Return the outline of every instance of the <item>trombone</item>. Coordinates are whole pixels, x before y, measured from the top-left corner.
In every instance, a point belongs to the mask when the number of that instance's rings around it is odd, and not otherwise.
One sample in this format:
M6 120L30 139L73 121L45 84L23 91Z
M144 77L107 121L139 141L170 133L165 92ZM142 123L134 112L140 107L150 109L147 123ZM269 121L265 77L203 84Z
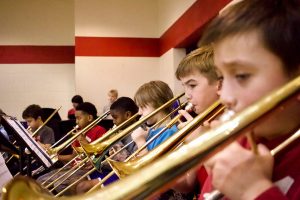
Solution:
M47 152L51 158L52 162L54 163L58 161L58 153L60 152L75 141L78 136L87 132L91 129L102 120L107 117L110 113L110 111L106 111L105 113L100 116L92 122L87 126L81 130L71 136L71 137L61 144L55 147L47 149ZM81 156L80 155L79 153L77 156L70 161L60 169L54 174L50 176L49 180L62 170L73 161ZM71 134L77 127L77 126L68 133L66 134ZM42 183L43 184L47 182L48 180L48 179ZM48 185L47 187L51 186L52 185ZM55 146L54 144L53 146ZM56 179L55 181L57 181Z
M66 164L55 173L53 174L46 180L41 184L46 187L44 188L48 188L53 185L57 182L63 178L63 181L60 181L59 185L65 181L65 180L71 176L77 171L82 168L84 163L87 163L88 159L88 158L84 153L84 151L82 147L73 147L74 149L78 154L78 155ZM108 137L113 135L118 131L124 128L125 127L139 116L138 112L131 117L129 119L122 123L118 126L112 129L105 133L102 137ZM45 186L46 185L45 184L69 165L76 159L80 157L81 156L83 160L78 163L75 165L70 169L64 173L58 178L50 183ZM62 193L75 184L73 183L61 192ZM113 155L112 156L116 155L116 154L122 150L123 149L121 149ZM89 174L96 170L96 168L94 168L94 170L89 172ZM51 189L52 192L57 186L56 187ZM80 180L86 176L81 176L83 177L78 180ZM90 124L92 128L93 125L94 124ZM104 115L104 119L105 117L107 115ZM88 128L87 132L89 130Z
M90 143L81 143L81 145L84 150L84 151L88 157L99 155L100 156L93 160L91 160L94 166L95 166L95 164L102 160L104 156L109 149L111 147L117 142L125 137L135 129L140 126L144 124L148 119L152 117L163 109L164 109L169 106L176 100L180 98L185 94L183 93L171 99L167 102L143 118L139 120L133 124L127 127L119 133L114 135L112 135L116 132L113 132L113 133L109 131L108 133L94 141ZM116 127L116 130L114 129L116 131L122 130L118 127Z
M138 158L134 158L138 153L144 149L147 145L153 141L157 137L153 137L123 162L118 162L108 158L108 161L113 170L112 172L107 175L109 177L106 177L96 185L88 191L89 193L93 191L99 187L105 181L111 176L115 173L118 177L123 178L131 174L145 166L151 162L155 161L158 157L163 155L171 150L175 149L176 147L180 146L185 137L190 133L187 132L183 133L178 131L173 135L153 150L147 154L143 156ZM224 111L225 107L221 105L218 100L207 109L199 115L200 119L199 122L201 124L205 121L211 121L217 116ZM164 128L158 133L154 136L158 136L166 130L171 127L180 119L181 115L177 115L176 117L167 124L165 128ZM188 110L190 105L185 109Z
M172 150L176 148L176 146L180 146L185 138L189 134L188 132L182 133L178 131L178 132L173 135L167 140L156 148L145 155L141 157L134 158L145 146L145 145L132 154L125 162L119 162L109 159L108 161L114 171L120 178L124 178L124 177L129 175L140 169L144 166L152 162L159 157ZM220 101L217 101L208 108L200 114L201 120L199 120L199 124L203 124L203 122L207 121L209 122L216 118L219 114L223 112L226 106L221 105ZM167 124L166 128L171 127L182 115L178 115L177 117L168 124Z
M270 152L273 157L290 144L299 138L300 138L300 129L297 130L297 131L288 138L282 143L270 151ZM217 200L221 199L224 195L219 191L217 190L215 190L210 193L208 193L204 194L204 199L207 200Z
M175 97L167 102L163 105L145 117L145 118L141 119L127 128L130 130L126 129L121 132L113 137L109 138L111 140L108 142L116 140L121 140L117 137L121 134L124 137L137 127L144 124L146 120L147 120L161 110L168 106L176 100L177 100L185 94L180 94L179 96ZM103 163L107 162L107 159L101 162L100 162L104 156L100 155L97 159L95 156L95 154L91 156L92 155L85 151L86 154L89 158L93 157L90 160L94 167L94 168L89 171L81 177L75 182L70 185L62 191L57 194L56 196L58 196L74 185L76 184L85 177L98 169L97 163L100 163L100 167ZM165 117L152 126L152 128L158 127L160 124L177 111L184 105L187 103L182 103L179 107L175 109ZM107 179L113 175L113 172L112 172L102 179L102 180L98 185L104 183ZM109 157L110 158L114 157L117 154L127 147L125 146L119 150ZM176 116L178 117L170 123L173 123L169 126L172 126L180 117ZM156 137L167 129L168 128L166 128L156 135ZM111 133L107 133L106 137L107 136L113 135ZM82 142L81 145L84 149L84 145ZM151 138L151 142L152 141L156 138ZM145 146L149 143L145 144L143 148L147 147ZM109 149L106 149L106 150L102 152L105 152ZM101 138L98 139L102 139L102 136Z
M165 156L155 162L151 165L145 167L134 174L124 179L112 184L100 191L86 195L71 197L73 200L110 199L144 199L159 190L164 185L170 182L179 176L207 159L213 154L219 151L224 147L234 141L243 134L242 131L250 128L254 121L260 118L293 95L300 91L300 76L284 86L245 109L241 112L233 117L233 119L222 124L204 133L196 139ZM29 200L37 199L44 200L52 200L52 197L44 193L42 188L29 178L23 177L18 177L3 188L3 200L19 200L17 199ZM179 131L183 133L195 130L199 124L200 117L198 116L187 125ZM70 200L66 197L61 199L66 200Z

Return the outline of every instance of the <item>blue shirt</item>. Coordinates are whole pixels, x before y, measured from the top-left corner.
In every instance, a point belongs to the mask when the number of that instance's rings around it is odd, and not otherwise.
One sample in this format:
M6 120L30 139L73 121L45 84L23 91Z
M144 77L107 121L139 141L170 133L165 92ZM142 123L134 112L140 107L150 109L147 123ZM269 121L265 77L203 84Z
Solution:
M178 129L176 125L174 125L169 129L168 129L165 131L153 141L147 146L148 151L150 151L163 142L171 136L176 132L178 131ZM150 139L161 131L164 127L161 127L154 130L152 129L150 130L147 138L146 141L150 140Z

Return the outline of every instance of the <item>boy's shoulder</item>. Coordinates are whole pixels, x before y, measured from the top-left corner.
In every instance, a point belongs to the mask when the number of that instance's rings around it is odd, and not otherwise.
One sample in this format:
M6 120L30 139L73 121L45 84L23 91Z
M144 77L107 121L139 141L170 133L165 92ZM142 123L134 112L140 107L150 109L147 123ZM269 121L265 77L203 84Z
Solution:
M46 125L44 125L40 130L40 134L45 133L54 133L53 129L50 127Z

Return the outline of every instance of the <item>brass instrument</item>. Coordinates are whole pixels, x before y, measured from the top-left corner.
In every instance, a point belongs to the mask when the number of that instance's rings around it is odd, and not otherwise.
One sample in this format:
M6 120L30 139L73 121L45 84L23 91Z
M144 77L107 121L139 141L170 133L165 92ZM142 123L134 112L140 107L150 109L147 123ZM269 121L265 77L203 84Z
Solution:
M58 153L63 150L74 142L79 135L84 134L94 127L95 126L102 120L107 117L110 113L110 111L107 111L92 122L87 126L81 130L71 136L71 137L61 144L59 146L47 149L47 152L51 158L53 163L57 162L58 160ZM52 175L45 181L41 184L44 184L53 177L60 172L67 166L70 165L71 161L74 161L75 159L80 157L80 154L77 155L77 156L70 161L55 173ZM61 177L48 184L46 187L47 188L51 186L61 178ZM78 127L78 126L75 127L65 135L69 135L73 133ZM80 148L75 148L75 150L78 154L78 151L80 151ZM58 142L55 144L51 146L55 146Z
M140 126L144 123L150 118L162 110L171 105L174 101L178 99L184 95L184 92L176 97L173 98L152 112L143 118L126 128L124 130L110 138L106 137L102 137L88 144L80 144L88 155L92 154L96 154L100 155L98 159L98 160L102 160L104 156L105 152L107 152L110 147L120 140L125 137L135 129Z
M152 126L151 127L150 129L155 129L159 127L162 123L168 119L173 115L179 110L185 107L186 106L188 106L188 103L189 105L188 109L189 108L190 109L192 108L192 104L190 104L189 103L188 101L185 102L180 104L177 108L172 110L169 114L164 117ZM178 118L181 118L179 117L178 116L177 114L173 119L177 117ZM174 121L176 121L180 120L178 119L176 120Z
M121 176L118 170L114 169L114 167L121 165L124 170L124 165L126 165L128 170L128 164L130 160L136 156L152 142L163 133L168 129L170 128L180 120L181 116L180 114L175 117L163 128L154 136L138 149L123 162L119 162L112 160L112 156L111 156L105 160L109 163L113 170L108 174L98 183L89 190L88 193L92 192L93 191L103 184L109 178L115 174L119 176L119 177L123 177ZM148 163L150 162L148 161L154 160L154 159L168 150L170 143L167 143L165 148L162 146L161 148L156 150L157 151L150 151L153 153L147 154L147 158L151 157L149 158L151 159L145 159L145 156L141 159L138 161L143 160L141 163L140 161L137 168L136 166L136 169L141 167ZM185 109L187 110L191 110L193 106L192 104L186 102L184 103L183 103L177 108L170 113L173 113L180 109L185 105L186 105ZM150 128L153 128L157 127L160 125L168 118L169 118L171 114L168 114L167 116L160 120L155 124ZM136 159L135 159L134 161L136 165L137 161ZM174 144L177 141L173 141ZM147 162L142 162L146 160ZM173 139L168 138L171 140ZM132 166L131 169L133 168Z
M58 146L53 148L47 149L47 152L51 158L54 164L58 159L58 153L74 142L78 136L85 133L95 126L98 123L109 115L110 111L106 111L103 115L100 116L92 122L87 126L73 135L67 140L63 143Z
M56 142L53 144L52 144L50 148L54 148L56 146L62 141L68 137L70 135L74 134L74 132L76 132L79 128L79 126L77 125L67 133L61 138Z
M94 158L90 158L84 153L84 149L80 146L81 147L75 147L71 147L76 151L78 155L66 164L55 173L50 176L47 180L42 183L45 187L46 188L53 186L56 182L61 181L58 185L62 183L68 178L74 174L74 173L80 169L85 165L89 159L94 166ZM120 125L105 133L102 137L106 137L110 136L114 134L119 130L127 126L131 122L137 118L139 114L137 113L136 113L127 120L120 124ZM70 168L70 169L61 175L60 177L53 181L49 183L45 186L46 183L63 170L73 162L76 159L80 157L82 157L83 160L78 163ZM87 175L84 175L75 182L70 185L66 188L57 194L56 196L58 196L74 185L88 175L93 172L97 170L97 167L93 166L95 167L91 170L89 172ZM52 192L56 187L51 190ZM119 151L114 154L114 155L118 153ZM60 180L63 179L63 181Z
M142 147L135 152L129 157L127 162L120 162L108 159L108 161L114 171L120 178L124 178L124 177L129 175L140 169L144 166L155 160L161 156L174 149L178 145L183 142L183 141L188 134L187 132L183 133L178 131L164 142L144 156L133 158L144 148ZM215 112L222 111L226 108L220 104L220 101L216 101L218 102L213 103L209 108L202 112L199 116L200 119L199 124L203 124L203 122L207 120L210 115ZM179 119L181 116L180 114L173 119L169 122L163 130L165 130L173 126Z
M94 155L91 156L89 153L85 152L85 153L88 158L93 158L89 161L93 164L94 168L90 170L90 172L85 174L77 180L62 191L57 194L56 196L58 196L65 192L68 189L79 182L80 181L85 177L91 173L97 170L103 163L107 162L107 159L101 162L102 158L102 156L98 157L98 158ZM182 106L187 104L187 102L183 103L179 106L179 107L175 109L165 117L152 126L151 128L153 128L157 127L162 123L174 113L179 110ZM126 121L121 124L110 132L105 134L107 135L111 135L118 130L122 129L123 128L128 125L129 122L131 122L133 117L136 118L137 113L136 115L135 115ZM113 172L110 173L100 181L100 183L95 186L95 188L103 183L110 177L113 175ZM108 157L108 159L112 158L124 149L128 145L125 145L125 146L116 152L112 155ZM174 100L170 100L169 102L165 103L162 107L156 109L160 111L161 109L165 108L165 106L169 105L171 101L174 102ZM174 124L179 118L178 116L172 123ZM179 96L174 99L176 100L182 96L182 95ZM156 114L157 112L156 110L152 112ZM135 125L135 128L139 126L140 125ZM150 113L151 116L154 116L152 115L154 114ZM85 146L83 145L85 144L81 143L82 146ZM155 135L158 136L159 134ZM144 124L143 122L142 126ZM172 125L171 123L170 127ZM146 147L146 145L143 146ZM100 163L100 165L97 164Z
M297 131L288 138L282 143L270 151L270 152L273 157L283 149L293 142L294 141L299 138L300 138L300 129L297 130ZM218 200L220 199L224 196L220 191L216 190L215 190L210 193L206 193L203 195L205 200Z
M164 156L153 163L143 168L134 174L108 186L100 191L95 192L90 194L73 197L70 199L77 200L108 199L144 199L159 190L163 190L162 186L170 182L192 168L200 164L212 155L228 145L244 133L243 132L253 125L255 120L260 119L290 97L298 92L300 88L300 76L289 83L245 109L234 117L233 119L205 132L200 136L189 143L182 146L178 149ZM31 200L35 199L44 200L50 200L54 198L45 194L40 186L30 179L25 177L18 177L3 188L3 200ZM200 118L196 118L178 132L184 133L192 131L198 127ZM65 197L61 200L67 200L71 198Z

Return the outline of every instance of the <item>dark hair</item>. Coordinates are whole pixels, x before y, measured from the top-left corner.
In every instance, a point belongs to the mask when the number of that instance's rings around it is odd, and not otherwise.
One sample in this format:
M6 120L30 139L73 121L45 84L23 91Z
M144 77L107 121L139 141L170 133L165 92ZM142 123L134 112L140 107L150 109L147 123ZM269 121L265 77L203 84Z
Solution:
M280 58L285 68L284 69L287 75L293 75L293 73L297 72L300 62L299 50L300 48L300 5L299 0L244 0L229 7L211 22L204 34L199 45L209 44L213 42L218 42L226 37L241 34L248 32L257 30L260 35L261 41L266 48Z
M31 117L35 119L39 118L37 117L42 117L42 109L39 105L33 104L31 105L30 105L23 111L22 115L23 119L29 118Z
M110 107L110 110L117 110L123 112L129 111L133 114L136 114L138 111L138 107L132 99L128 97L122 97L118 98Z
M76 107L76 111L81 111L87 114L92 115L95 120L97 117L97 110L95 106L93 106L95 105L89 102L85 102L80 104Z
M83 99L80 95L77 95L73 96L73 97L71 101L72 103L76 103L80 104L83 103Z

